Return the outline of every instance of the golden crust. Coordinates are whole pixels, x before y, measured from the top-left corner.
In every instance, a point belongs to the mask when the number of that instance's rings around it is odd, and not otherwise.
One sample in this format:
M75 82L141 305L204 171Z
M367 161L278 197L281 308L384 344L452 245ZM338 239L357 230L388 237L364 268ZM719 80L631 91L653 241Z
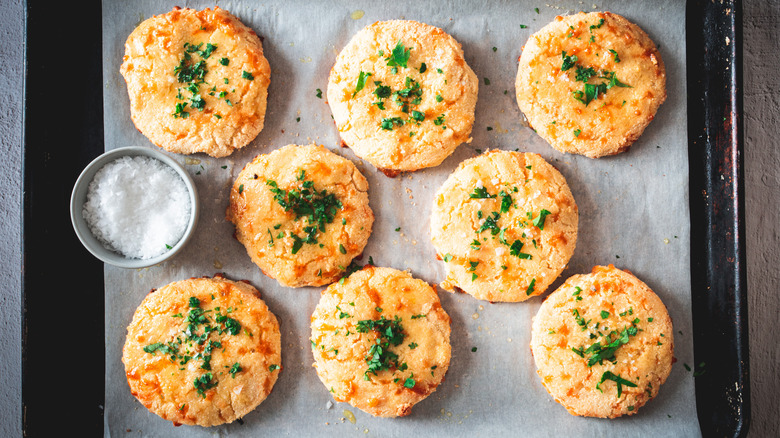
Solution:
M435 391L448 369L451 354L450 337L450 318L442 308L435 289L421 280L415 279L408 273L389 268L378 268L368 265L362 270L354 273L342 283L334 283L322 292L321 299L312 316L312 348L315 361L314 366L320 379L336 401L345 402L375 416L392 417L408 415L414 405ZM376 375L369 373L366 358L378 338L375 331L359 332L358 322L364 320L379 320L383 317L391 321L397 318L405 336L399 345L390 347L390 351L398 355L398 368L378 371Z
M326 285L341 277L353 258L361 254L371 233L374 217L368 201L368 182L352 162L329 151L321 146L310 145L306 146L289 145L269 154L259 155L242 170L232 188L226 217L237 226L235 236L245 247L252 260L265 274L290 287ZM293 211L286 211L275 198L274 189L268 182L273 180L279 189L285 191L302 188L301 171L305 174L304 180L313 181L313 190L334 195L341 204L330 223L325 224L325 231L319 230L316 236L317 243L305 243L292 255L296 240L292 235L304 238L308 235L305 228L311 225L306 217L297 218Z
M327 94L329 104L342 139L359 157L384 170L410 171L439 165L461 143L470 141L478 88L477 77L465 61L460 44L439 28L414 21L393 20L375 23L358 32L340 53L330 73ZM419 84L422 92L419 104L409 104L406 112L390 97L381 99L375 93L378 89L377 81L396 92L416 86L411 82L407 82L407 77ZM407 68L396 66L397 74L386 61L399 41L410 51ZM381 128L383 120L397 117L405 121L403 125L393 124L390 130ZM361 72L372 74L365 81L365 88L356 93L356 88ZM418 124L412 119L413 111L424 113L424 119ZM383 102L384 111L376 102ZM427 68L421 73L423 62Z
M460 289L479 299L494 301L521 301L543 293L564 269L575 249L578 229L578 208L564 177L538 154L501 151L496 150L462 162L437 192L431 214L431 238L439 258L445 261L446 279L441 286L447 290ZM484 189L490 198L473 198L476 189ZM549 212L542 222L537 221L543 210ZM509 201L502 193L511 197ZM540 226L534 225L535 219Z
M649 287L627 271L617 269L611 265L594 267L591 274L572 276L545 300L533 321L531 346L538 373L549 393L573 415L607 418L635 414L641 406L657 395L659 388L667 379L673 362L673 332L671 320L663 303ZM607 346L629 327L636 327L635 335L628 333L628 341L620 345L614 353L614 363L607 359L588 367L588 360L594 355L586 350L597 341L602 347ZM607 379L600 383L606 371L637 385L633 387L622 384L622 393L619 398L615 380ZM614 329L615 333L606 341L604 337ZM572 349L582 349L583 355L576 353Z
M278 376L281 363L281 341L278 321L260 298L257 290L247 283L231 281L220 277L208 278L195 278L171 283L147 295L136 311L129 327L122 358L131 392L150 411L176 424L212 426L231 422L249 413L268 396ZM217 329L209 333L203 344L187 339L188 317L193 309L190 302L191 297L197 298L208 319L206 324L195 324L197 335L204 335L207 324ZM177 346L178 353L172 362L170 352L161 350L146 352L144 348L159 342L168 345L176 344L176 339L182 340ZM217 383L215 387L199 393L193 382L210 372ZM240 324L240 331L234 335L221 323L215 322L218 314L234 319ZM209 355L205 349L213 342L220 342L222 346L212 345L210 371L202 368L204 361L201 355ZM232 378L230 369L237 362L241 369Z
M666 77L664 64L654 43L644 31L621 16L608 12L593 12L560 17L531 36L523 49L519 62L516 80L516 93L519 106L536 132L559 151L584 155L593 158L620 153L628 149L640 136L666 98ZM613 86L587 105L577 100L573 93L585 90L585 84L576 80L576 67L562 71L564 50L567 56L577 56L577 64L584 68L591 67L597 72L614 72L617 79L630 87ZM610 82L597 76L587 82L593 84Z
M215 157L224 157L252 141L263 128L270 74L270 67L263 53L261 41L254 32L225 10L217 7L200 11L175 8L169 13L152 17L143 22L130 34L125 45L125 57L120 70L127 84L132 119L138 129L154 144L170 152L185 154L202 152ZM196 52L187 53L190 57L190 65L204 60L206 66L205 83L198 84L198 94L193 94L188 88L189 82L180 82L175 70L185 56L185 43L191 45L203 44L201 51L210 43L217 47L207 58ZM192 107L192 97L200 95L205 103L201 111ZM175 116L176 105L186 103L187 117ZM245 72L250 73L255 79L243 78ZM222 58L228 59L228 65L221 65Z

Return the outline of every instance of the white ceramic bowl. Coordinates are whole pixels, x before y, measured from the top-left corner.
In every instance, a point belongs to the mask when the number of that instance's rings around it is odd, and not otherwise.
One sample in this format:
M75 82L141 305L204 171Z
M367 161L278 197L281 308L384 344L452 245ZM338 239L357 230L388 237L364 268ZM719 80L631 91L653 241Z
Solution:
M197 224L199 211L199 205L196 187L192 179L182 165L158 150L145 147L134 146L115 149L107 152L94 159L82 172L77 180L73 189L70 204L71 221L78 237L87 250L103 262L119 267L132 269L152 266L172 258L187 244L193 234ZM191 213L188 225L182 237L171 249L157 257L146 259L128 258L121 254L106 248L92 233L83 216L82 210L86 200L89 185L98 171L105 165L115 160L126 156L132 157L139 156L144 156L156 159L169 166L177 172L184 182L190 195Z

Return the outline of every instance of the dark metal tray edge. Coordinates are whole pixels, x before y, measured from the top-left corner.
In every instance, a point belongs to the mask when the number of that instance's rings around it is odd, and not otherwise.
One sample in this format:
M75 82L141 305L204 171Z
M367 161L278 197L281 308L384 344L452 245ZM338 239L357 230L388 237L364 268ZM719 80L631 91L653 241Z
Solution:
M101 27L101 1L75 9L66 4L26 3L26 27L23 153L22 234L22 429L25 436L40 436L75 425L86 436L103 435L103 415L105 363L103 265L82 248L65 217L72 187L82 168L103 151L102 68ZM747 293L744 218L742 84L742 9L739 1L688 0L686 17L691 229L691 274L693 301L694 351L697 372L696 393L699 420L703 436L746 436L749 426L750 414L747 311ZM63 22L76 23L69 27L69 41L78 42L77 50L63 49L50 33ZM64 82L68 84L67 97L58 91ZM62 403L70 395L80 402Z
M746 259L744 220L743 116L742 61L742 5L740 1L715 2L706 0L694 0L687 3L686 24L687 28L688 104L691 227L691 272L697 409L703 436L746 436L749 428L750 403Z

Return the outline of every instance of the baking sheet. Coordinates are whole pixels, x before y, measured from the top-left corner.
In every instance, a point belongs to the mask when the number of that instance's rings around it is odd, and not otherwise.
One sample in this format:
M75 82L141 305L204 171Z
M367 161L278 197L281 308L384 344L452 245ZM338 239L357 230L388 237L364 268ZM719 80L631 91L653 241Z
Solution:
M219 6L236 15L261 36L272 71L265 128L250 145L227 158L171 155L188 169L197 184L202 210L196 234L182 253L168 263L138 271L106 266L106 362L105 435L110 436L321 436L325 435L396 436L422 433L428 436L497 436L619 435L699 436L692 375L681 364L693 364L691 314L684 21L686 4L682 1L626 2L441 2L318 2L296 1L258 3L234 1L177 3L152 1L129 2L103 0L104 125L106 150L129 145L154 146L132 126L125 84L119 72L126 36L145 18L169 11L174 5L197 8ZM578 245L570 264L549 292L570 275L589 272L593 265L611 263L635 273L661 297L674 320L677 363L658 396L633 416L612 420L572 417L546 393L536 373L529 347L531 320L541 302L541 297L522 303L487 303L463 294L440 293L443 307L452 318L452 361L444 382L406 418L380 420L344 403L327 404L333 400L311 366L309 319L323 288L286 289L262 274L233 236L233 226L224 219L230 184L251 158L291 143L302 144L316 142L354 161L370 182L369 199L377 220L361 263L371 255L377 265L410 270L414 276L435 284L444 279L444 269L429 241L428 218L435 191L462 160L491 148L538 152L565 175L580 209ZM129 393L120 356L127 327L134 311L148 291L174 280L223 272L231 279L246 279L261 290L262 296L281 322L283 371L268 399L238 423L207 429L185 426L176 428L148 411ZM390 179L340 146L340 141L324 96L328 74L338 52L357 31L374 21L391 19L413 19L440 27L463 44L466 60L481 80L472 143L462 145L439 166ZM524 124L514 96L514 79L521 47L530 35L560 14L606 9L623 15L640 25L659 46L667 71L667 99L652 123L628 153L596 160L556 152ZM356 424L344 420L344 409L355 414ZM324 91L322 100L315 96L317 87Z

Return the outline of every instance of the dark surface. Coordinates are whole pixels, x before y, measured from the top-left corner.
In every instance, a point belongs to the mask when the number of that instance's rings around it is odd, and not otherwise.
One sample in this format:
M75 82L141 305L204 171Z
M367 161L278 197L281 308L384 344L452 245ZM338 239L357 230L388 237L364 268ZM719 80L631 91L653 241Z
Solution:
M742 83L742 11L740 2L728 1L719 3L702 0L688 1L687 26L688 101L692 277L694 345L697 409L703 436L746 436L749 427L750 409L746 266L744 221Z
M79 173L91 160L103 152L101 18L100 1L74 8L62 3L27 4L26 52L27 72L25 85L22 298L22 384L23 428L26 436L46 436L54 428L61 432L75 426L83 437L103 434L104 362L104 303L103 266L79 244L68 218L70 192ZM741 5L700 0L688 1L687 28L691 233L694 346L696 365L704 363L703 372L696 380L697 404L700 422L704 436L745 436L750 418L748 363L742 147ZM53 37L61 27L60 23L76 23L68 27L68 41L79 47L65 47Z
M97 1L75 7L69 2L39 2L28 2L26 26L26 62L23 175L22 274L22 418L24 436L56 436L69 430L81 436L98 436L103 434L102 407L104 392L104 307L103 266L83 248L73 231L69 217L69 202L71 190L81 170L103 150L101 47L101 4ZM66 32L67 41L57 40Z

